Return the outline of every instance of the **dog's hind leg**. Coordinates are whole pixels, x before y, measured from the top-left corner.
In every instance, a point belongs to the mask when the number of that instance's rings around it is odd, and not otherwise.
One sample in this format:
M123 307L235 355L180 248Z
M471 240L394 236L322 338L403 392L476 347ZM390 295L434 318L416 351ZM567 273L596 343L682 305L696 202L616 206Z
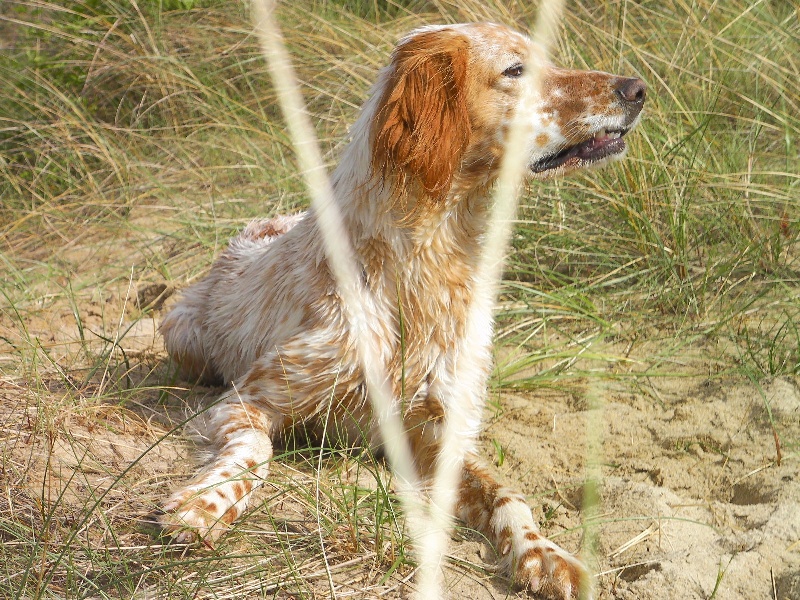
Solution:
M164 530L176 540L184 542L200 538L206 540L216 539L245 509L253 491L262 484L268 473L268 464L272 457L272 436L316 415L325 414L330 402L346 401L356 411L365 410L366 402L358 371L348 367L355 363L346 351L353 345L341 336L335 337L332 330L321 329L293 337L272 352L255 361L249 369L209 412L208 428L210 440L216 451L211 463L186 485L163 504L160 520Z
M188 380L217 384L227 384L231 381L223 381L220 366L212 363L209 350L219 343L220 328L210 332L206 327L207 319L214 315L214 307L235 295L237 288L243 294L249 293L238 281L241 271L275 241L290 230L305 217L305 213L251 221L230 243L228 247L215 261L208 275L202 280L186 289L181 298L165 317L160 326L168 354L180 367L182 376Z
M190 381L199 381L216 384L222 383L220 373L215 373L206 356L203 345L204 330L202 330L205 310L213 283L212 279L206 279L188 289L180 300L165 317L159 328L163 336L167 352L180 368L181 376Z

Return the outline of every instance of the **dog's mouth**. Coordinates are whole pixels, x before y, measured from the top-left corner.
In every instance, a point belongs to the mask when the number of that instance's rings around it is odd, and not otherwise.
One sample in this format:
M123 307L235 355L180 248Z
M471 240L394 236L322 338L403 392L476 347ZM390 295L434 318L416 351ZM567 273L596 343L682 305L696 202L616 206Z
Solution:
M533 173L543 173L563 167L577 168L586 166L614 155L621 154L626 149L626 144L623 138L629 132L631 128L610 129L601 129L590 138L577 144L568 147L552 155L539 160L529 167Z

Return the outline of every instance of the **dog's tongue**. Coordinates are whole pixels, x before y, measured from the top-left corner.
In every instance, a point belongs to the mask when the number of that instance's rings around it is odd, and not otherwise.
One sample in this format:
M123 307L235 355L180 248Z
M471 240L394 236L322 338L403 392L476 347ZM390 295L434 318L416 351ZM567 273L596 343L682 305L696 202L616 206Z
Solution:
M582 158L591 158L600 151L608 147L615 148L618 146L624 146L624 142L618 133L614 133L610 134L603 131L594 136L593 138L578 145L578 151L576 155Z
M608 156L622 152L625 148L624 133L619 131L607 132L604 128L592 138L571 146L552 156L539 161L530 167L534 173L540 173L560 167L572 159L577 158L585 162L583 166L602 159Z

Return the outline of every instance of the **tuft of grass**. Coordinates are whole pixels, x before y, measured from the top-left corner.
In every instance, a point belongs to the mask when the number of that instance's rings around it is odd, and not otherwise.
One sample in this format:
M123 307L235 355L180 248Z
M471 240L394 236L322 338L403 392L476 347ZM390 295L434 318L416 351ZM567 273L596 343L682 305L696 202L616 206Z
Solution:
M523 208L508 273L509 322L500 333L524 348L522 366L562 350L567 354L591 351L587 341L605 337L634 339L644 326L664 330L665 343L680 351L681 341L720 333L745 346L751 345L739 315L759 315L787 326L797 300L800 164L796 141L800 126L798 111L799 27L793 7L777 3L676 3L588 3L583 4L565 18L561 55L566 63L643 77L650 87L642 125L631 137L629 157L613 167L546 186L536 184ZM557 333L556 349L528 343L530 324L518 335L523 313L544 333L547 328ZM794 373L792 360L780 360L769 368L773 374ZM559 376L560 370L547 361L539 373ZM570 323L573 335L563 335L558 329L561 323ZM756 360L754 353L745 351L745 360ZM618 362L621 357L610 354L606 361Z

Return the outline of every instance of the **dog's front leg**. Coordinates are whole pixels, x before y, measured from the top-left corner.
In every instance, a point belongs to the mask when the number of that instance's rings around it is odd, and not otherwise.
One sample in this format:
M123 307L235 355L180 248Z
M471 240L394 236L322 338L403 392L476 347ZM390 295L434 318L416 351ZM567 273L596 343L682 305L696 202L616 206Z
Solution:
M455 514L468 525L482 533L495 548L506 572L510 574L515 583L533 592L539 592L558 599L591 598L590 578L585 567L578 559L549 540L541 534L528 506L521 494L500 486L486 469L481 467L474 456L466 458Z
M184 487L172 495L162 506L160 521L165 533L172 536L177 542L192 542L199 538L209 543L217 539L246 508L252 492L262 484L268 473L268 463L272 456L271 432L273 420L268 412L259 407L249 398L240 396L233 388L210 411L209 429L215 453L211 463L203 469Z

